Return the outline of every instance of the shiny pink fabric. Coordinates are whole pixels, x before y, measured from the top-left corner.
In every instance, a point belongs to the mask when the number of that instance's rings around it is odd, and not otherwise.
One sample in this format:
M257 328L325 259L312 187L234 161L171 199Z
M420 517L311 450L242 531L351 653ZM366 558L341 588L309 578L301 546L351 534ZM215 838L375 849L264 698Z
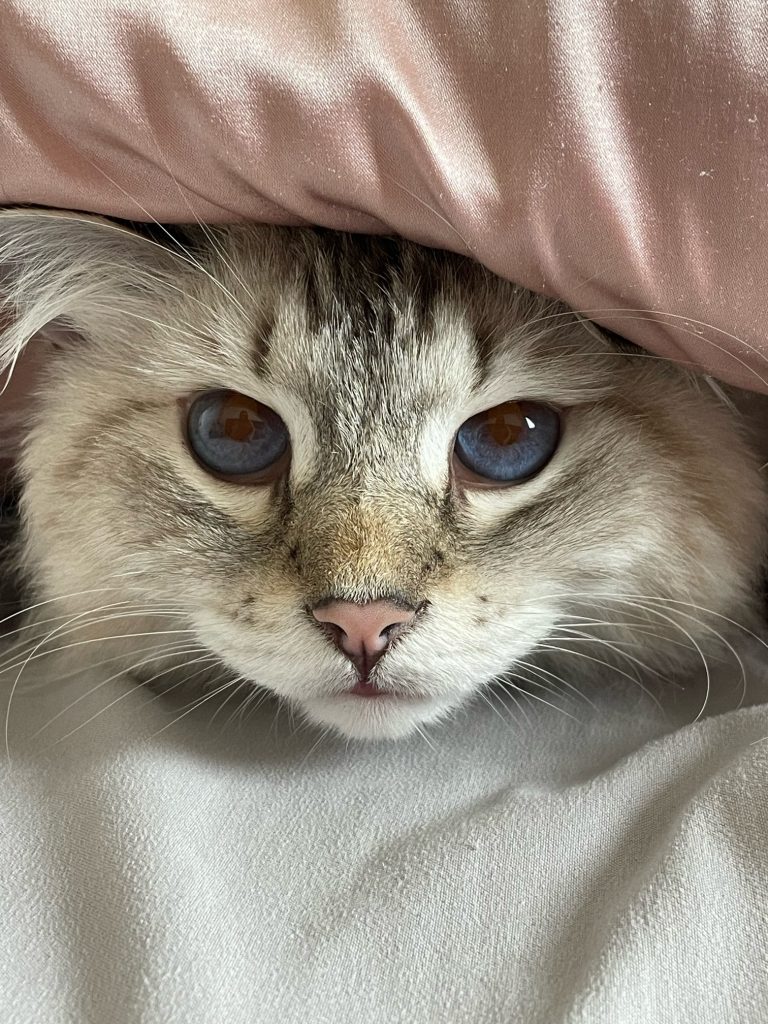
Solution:
M768 4L761 0L246 0L4 0L0 9L0 204L27 202L166 221L251 219L289 223L311 222L358 231L395 231L423 242L471 253L498 273L563 300L652 350L687 361L747 387L768 391L766 357L768 239Z

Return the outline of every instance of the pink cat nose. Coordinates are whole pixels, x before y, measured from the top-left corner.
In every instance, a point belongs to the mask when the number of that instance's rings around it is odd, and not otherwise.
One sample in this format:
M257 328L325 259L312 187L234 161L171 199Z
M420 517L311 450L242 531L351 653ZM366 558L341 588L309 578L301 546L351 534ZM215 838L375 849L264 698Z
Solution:
M413 621L416 615L416 610L402 608L387 600L380 600L360 605L349 601L335 601L312 610L313 616L325 629L339 648L356 666L362 675L366 676L369 670L386 651L395 637L401 634Z

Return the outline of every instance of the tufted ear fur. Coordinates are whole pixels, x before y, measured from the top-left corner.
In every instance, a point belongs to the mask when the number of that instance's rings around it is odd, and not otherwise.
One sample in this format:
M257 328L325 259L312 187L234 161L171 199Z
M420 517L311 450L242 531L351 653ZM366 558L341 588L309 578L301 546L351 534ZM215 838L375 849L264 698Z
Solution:
M74 337L98 344L100 339L108 336L112 344L146 317L146 299L171 283L178 289L179 267L187 263L182 248L175 251L170 237L163 242L105 218L88 214L42 209L19 208L0 211L0 372L11 372L32 338L56 345L68 344Z

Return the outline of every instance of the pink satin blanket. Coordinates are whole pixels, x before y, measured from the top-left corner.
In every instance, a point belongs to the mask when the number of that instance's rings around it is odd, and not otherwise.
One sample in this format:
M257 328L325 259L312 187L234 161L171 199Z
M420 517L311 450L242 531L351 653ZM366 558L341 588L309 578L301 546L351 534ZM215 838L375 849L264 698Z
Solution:
M676 358L746 387L768 392L766 267L768 263L768 4L760 0L293 0L3 0L0 12L0 204L32 203L162 221L255 219L293 224L308 222L357 231L396 232L430 244L470 253L500 274L565 301L654 352Z

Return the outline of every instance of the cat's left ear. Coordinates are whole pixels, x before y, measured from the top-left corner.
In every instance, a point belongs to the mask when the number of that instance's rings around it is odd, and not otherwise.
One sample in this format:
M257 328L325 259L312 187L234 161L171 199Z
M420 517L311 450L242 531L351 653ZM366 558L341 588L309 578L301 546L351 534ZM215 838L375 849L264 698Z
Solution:
M0 211L0 374L11 369L31 341L61 345L76 339L98 343L100 338L119 339L122 333L136 330L137 319L146 314L146 301L162 293L163 284L172 281L178 288L180 275L190 265L170 232L163 241L124 224L91 214L42 209L21 208Z

